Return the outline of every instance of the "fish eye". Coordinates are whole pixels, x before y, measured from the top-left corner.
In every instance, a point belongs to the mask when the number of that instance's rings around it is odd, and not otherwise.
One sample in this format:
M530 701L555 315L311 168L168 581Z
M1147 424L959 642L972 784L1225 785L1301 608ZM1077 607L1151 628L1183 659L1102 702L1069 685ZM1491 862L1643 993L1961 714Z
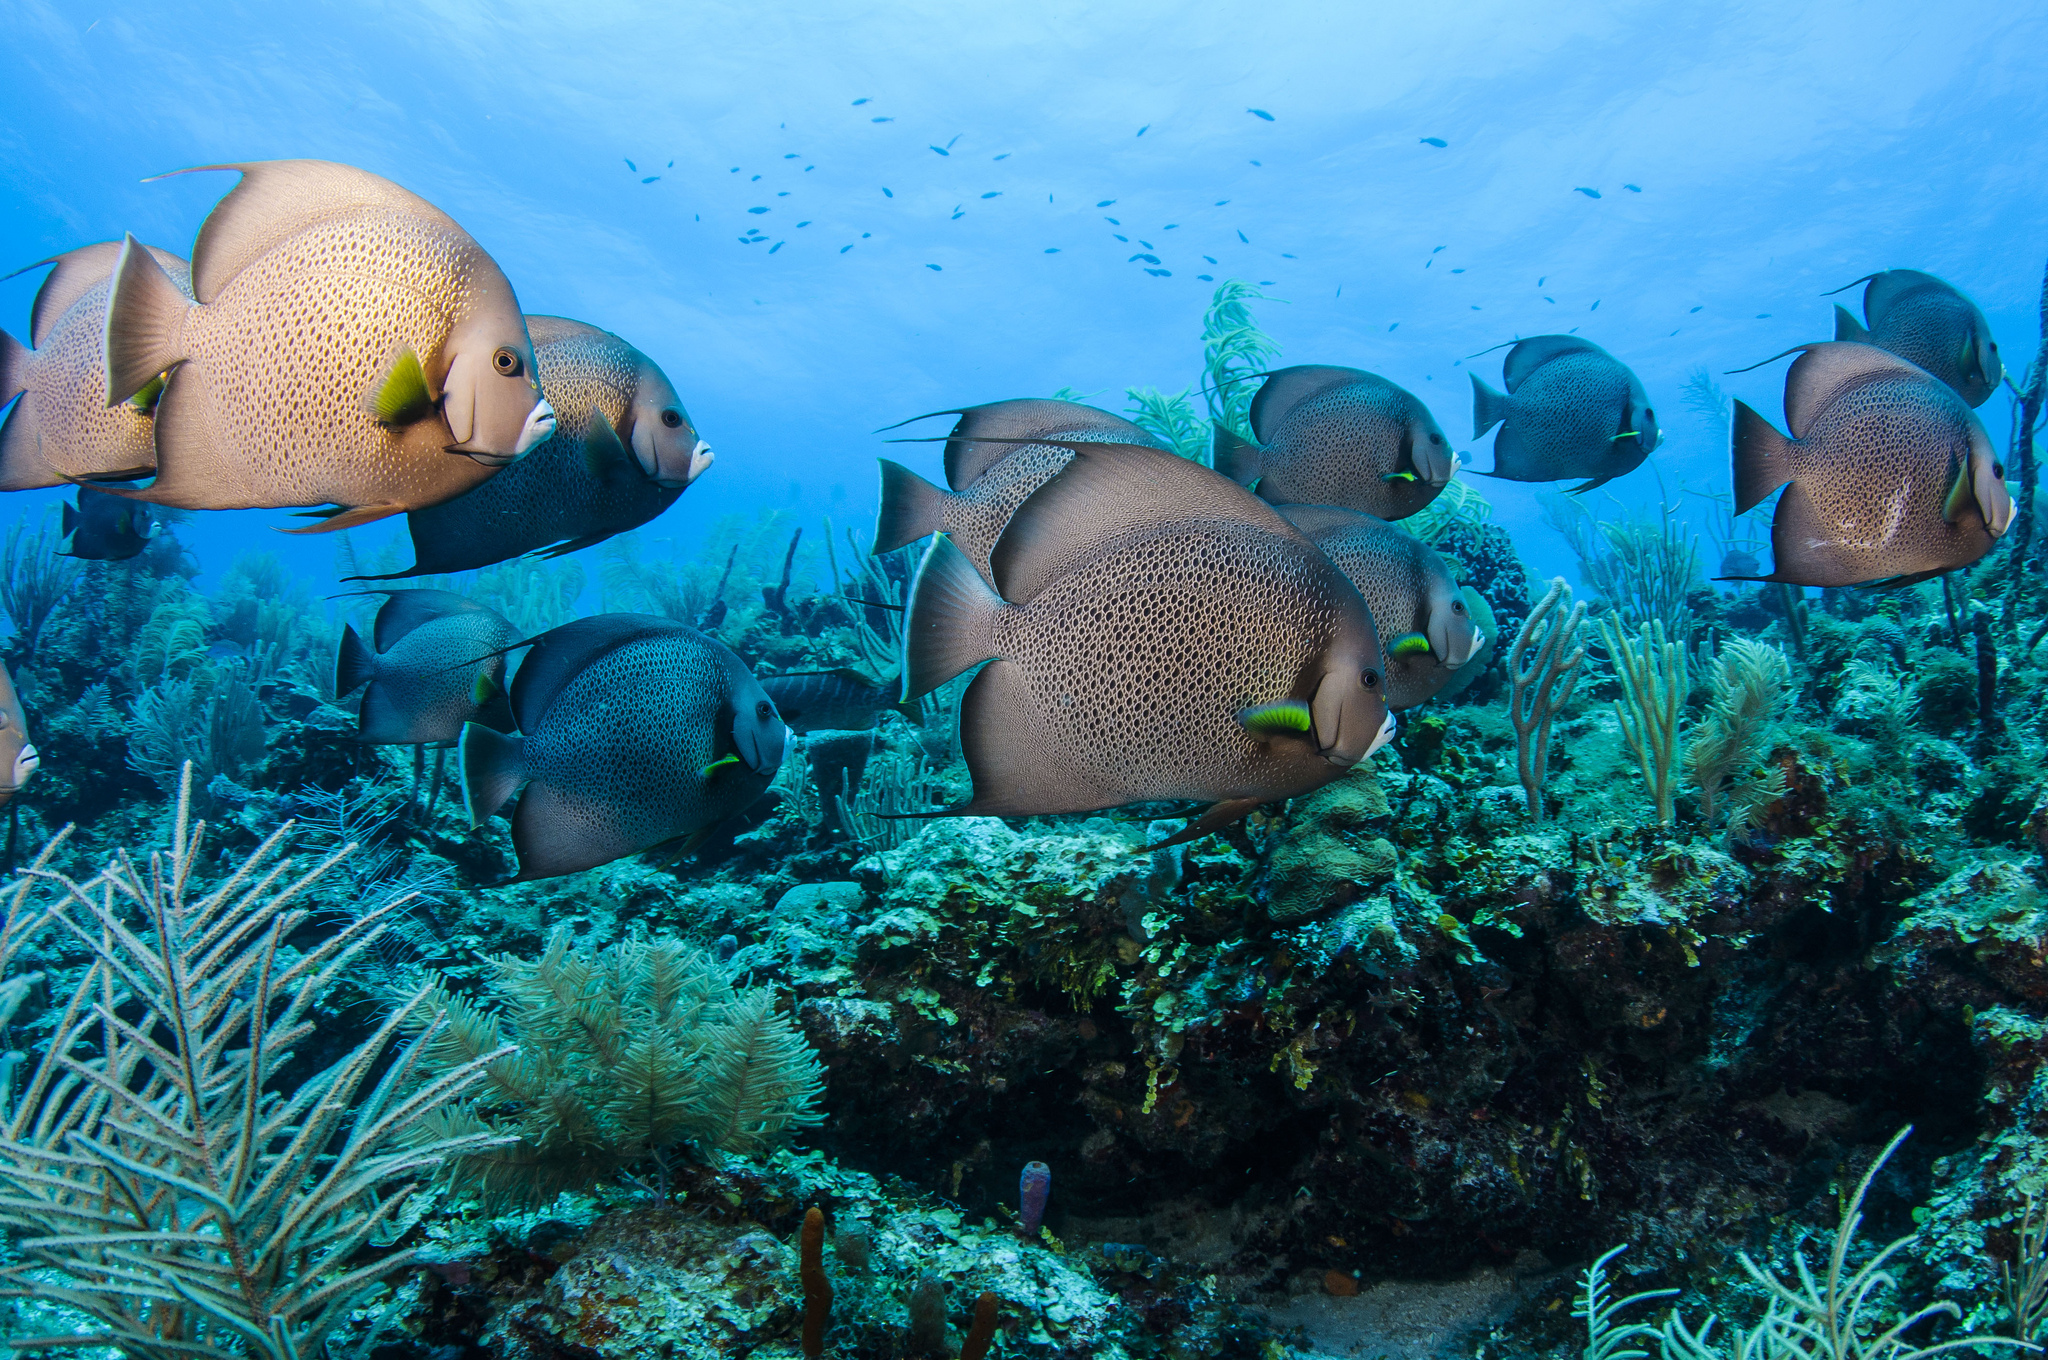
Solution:
M1380 682L1380 675L1377 670L1369 668L1363 671L1361 675L1361 684L1368 689L1378 689Z
M1451 607L1454 613L1461 614L1466 613L1466 605L1461 601L1454 601Z
M2006 475L2003 463L1994 461L1992 469L1995 478L1999 480L2004 480Z
M509 347L501 347L493 354L493 367L502 376L515 376L520 372L521 366L520 356Z
M764 699L757 702L755 711L757 719L761 721L768 721L774 717L774 710L770 702Z
M1444 437L1439 433L1432 432L1429 437L1432 444L1439 447L1443 446L1445 442Z
M671 429L678 428L684 423L680 413L672 409L666 409L661 412L661 421L664 426Z

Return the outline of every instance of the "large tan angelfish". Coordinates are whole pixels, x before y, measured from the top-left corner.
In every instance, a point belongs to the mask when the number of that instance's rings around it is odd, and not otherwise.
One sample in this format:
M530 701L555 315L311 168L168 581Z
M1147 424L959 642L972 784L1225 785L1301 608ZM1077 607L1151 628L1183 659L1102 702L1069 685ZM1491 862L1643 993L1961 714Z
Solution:
M1769 576L1725 576L1828 588L1855 585L1903 586L1969 565L1983 557L2011 524L2016 510L1986 429L1960 395L1937 377L1884 349L1849 341L1804 345L1787 374L1784 402L1789 438L1740 400L1734 403L1732 454L1736 514L1746 513L1782 486L1772 523L1773 571Z
M103 349L106 302L122 242L105 242L80 248L18 271L53 266L35 298L31 314L30 349L0 331L0 408L20 396L0 433L0 491L65 485L78 480L121 480L148 476L154 469L153 410L162 385L153 379L129 400L109 406ZM190 296L189 268L183 259L152 247L146 248L179 290Z
M300 160L206 167L239 170L243 179L210 213L193 248L194 304L130 236L116 268L106 319L107 403L121 403L169 370L156 415L157 479L148 489L117 493L187 509L330 505L314 532L352 527L459 496L548 436L555 421L538 385L532 348L513 288L495 262L461 227L429 203L381 177L335 163Z

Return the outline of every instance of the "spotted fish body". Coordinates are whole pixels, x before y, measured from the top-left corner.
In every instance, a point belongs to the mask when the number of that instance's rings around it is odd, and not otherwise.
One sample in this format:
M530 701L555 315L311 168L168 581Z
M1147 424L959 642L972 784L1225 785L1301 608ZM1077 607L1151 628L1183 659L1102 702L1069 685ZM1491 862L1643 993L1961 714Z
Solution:
M966 409L947 442L946 465L951 493L890 460L881 460L882 486L873 552L889 552L937 532L946 533L987 578L990 553L1018 507L1068 465L1074 455L1068 446L1010 442L1037 439L1108 441L1158 447L1155 440L1132 422L1094 408L1054 399L1022 399Z
M510 696L520 736L508 737L472 723L463 738L463 781L473 823L494 813L524 784L511 824L522 881L576 872L708 830L756 800L771 782L783 756L788 732L762 688L738 657L716 641L683 624L653 616L614 614L584 619L542 635L521 665Z
M1473 374L1475 440L1500 423L1494 446L1495 467L1490 475L1516 481L1589 480L1574 491L1589 490L1636 468L1656 446L1660 435L1655 414L1639 381L1629 369L1598 346L1576 336L1548 334L1516 342L1504 361L1505 396Z
M31 350L0 331L0 407L20 396L0 431L0 491L64 485L77 480L147 477L156 466L153 425L155 391L147 390L135 400L108 405L104 340L106 304L122 242L109 242L84 247L44 262L54 267L38 292L31 315ZM149 253L175 287L190 297L189 267L183 259L150 246Z
M1735 402L1732 441L1737 514L1747 512L1783 485L1772 523L1773 572L1757 579L1811 586L1904 585L1968 565L1983 557L2012 522L2013 506L1998 459L1982 423L1949 385L1886 350L1847 341L1807 345L1788 373L1785 403L1790 439L1747 405Z
M149 489L120 494L186 508L339 506L321 529L345 528L450 499L475 486L551 432L552 416L535 381L532 349L509 282L484 250L444 213L393 183L350 167L310 160L233 165L244 177L211 213L194 246L192 304L132 243L123 249L107 308L108 402L124 401L155 374L171 370L156 411L157 479Z
M1008 815L1085 811L1152 799L1201 799L1217 805L1185 835L1200 835L1269 800L1305 793L1337 777L1390 736L1392 722L1379 695L1381 659L1370 615L1356 589L1324 556L1260 501L1200 465L1151 449L1082 445L1079 457L1019 512L993 557L1000 596L946 538L938 539L919 572L906 625L906 694L914 697L988 658L961 701L961 738L975 792L956 812ZM1268 714L1292 719L1291 730L1262 721Z
M112 496L88 486L79 486L76 505L63 505L61 527L64 538L59 553L83 560L119 561L137 557L162 530L162 525L154 519L150 507Z
M1387 706L1396 712L1423 702L1440 692L1486 641L1444 559L1422 540L1386 521L1338 507L1283 504L1278 512L1304 533L1358 589L1370 609L1385 656Z
M517 631L499 613L447 590L391 590L374 627L374 652L345 625L337 665L337 693L345 695L366 684L360 715L361 738L371 744L416 744L457 741L466 722L479 721L502 728L512 725L505 699L506 649L518 639Z
M1250 416L1256 443L1247 443L1219 425L1215 437L1215 468L1271 502L1340 506L1390 520L1404 518L1425 508L1449 481L1456 467L1447 439L1424 404L1412 394L1377 374L1335 366L1300 366L1271 373L1251 403Z
M39 753L30 740L25 710L11 676L4 664L0 664L0 806L11 801L22 789L39 768Z
M1973 408L1981 406L1996 389L2005 371L1987 319L1973 301L1945 281L1917 270L1890 270L1868 277L1864 300L1866 327L1844 309L1836 307L1836 341L1868 343L1892 352L1930 373L1955 390Z
M495 564L533 551L552 557L588 547L659 517L713 461L663 370L624 340L584 323L538 315L528 317L543 393L557 415L553 433L520 460L460 497L409 513L408 524L416 560L412 568L379 579L459 571Z

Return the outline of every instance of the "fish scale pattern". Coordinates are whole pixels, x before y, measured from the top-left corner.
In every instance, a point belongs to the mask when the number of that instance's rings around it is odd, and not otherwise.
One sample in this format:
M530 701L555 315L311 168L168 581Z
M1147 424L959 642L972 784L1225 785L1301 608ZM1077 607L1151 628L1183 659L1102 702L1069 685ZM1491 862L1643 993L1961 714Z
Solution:
M1084 791L1070 811L1148 799L1287 796L1308 791L1342 772L1301 739L1254 739L1235 716L1247 706L1309 696L1346 624L1346 591L1328 563L1305 544L1231 523L1187 523L1165 533L1127 539L1062 577L1026 606L1000 611L993 638L1028 709L1004 720L1004 739L1029 747L1029 767L1062 771L1062 783Z
M14 436L7 440L5 462L0 464L0 491L64 485L71 479L152 467L156 462L153 415L125 402L107 406L104 340L105 310L116 252L93 247L106 257L99 280L53 321L31 359L24 402L35 418L22 427L35 433L34 447L16 447ZM191 294L190 272L184 259L154 249L151 253L183 292Z
M1577 476L1614 477L1633 469L1647 456L1640 439L1614 440L1629 418L1634 383L1627 369L1607 355L1580 351L1562 354L1537 366L1512 394L1507 424L1518 438L1520 455L1512 475L1521 480L1560 480Z
M1932 288L1913 289L1874 319L1869 341L1922 368L1975 404L1990 394L1980 378L1973 384L1961 361L1964 346L1971 339L1975 308L1966 300L1948 291ZM1973 387L1985 388L1980 395Z
M474 685L480 672L502 690L506 666L504 655L493 654L517 641L517 631L495 611L479 610L429 620L406 634L377 659L376 685L384 687L405 735L388 735L365 728L364 739L374 742L456 741L464 723L478 716Z
M732 675L710 642L698 634L679 632L632 642L611 650L569 679L525 737L527 775L558 796L550 812L570 825L550 832L549 841L574 840L594 864L646 849L710 825L758 798L771 778L734 763L706 776L700 773L730 748L724 719L734 700ZM522 868L527 867L527 849L521 836Z
M1912 377L1886 377L1855 385L1835 395L1813 418L1802 439L1791 442L1793 480L1774 523L1773 540L1780 561L1811 561L1824 553L1828 572L1839 579L1811 584L1847 584L1974 561L1991 547L1992 538L1973 500L1952 524L1943 516L1944 505L1956 475L1972 456L1971 415L1948 386Z
M492 469L446 452L450 432L438 415L397 430L378 423L369 404L400 348L413 348L432 378L445 363L450 335L469 315L478 284L503 286L495 264L459 228L375 207L330 217L288 238L235 273L214 301L186 318L189 362L174 374L159 415L166 424L183 421L179 403L203 401L205 438L181 438L162 449L160 489L176 497L232 485L232 497L207 496L208 506L429 504L458 495L488 478Z
M1358 521L1345 526L1304 532L1358 589L1373 616L1385 657L1386 690L1389 707L1397 710L1413 706L1435 695L1453 674L1433 652L1404 656L1388 651L1396 639L1409 634L1430 635L1433 611L1455 609L1462 620L1464 607L1457 588L1439 554L1412 535L1385 523ZM1463 621L1468 636L1471 622Z
M416 560L413 572L449 572L485 566L562 542L623 532L652 520L676 501L685 488L664 488L632 467L607 477L593 476L586 466L585 437L593 409L619 429L635 401L645 357L623 341L600 330L555 318L531 317L529 323L542 389L558 416L554 432L522 458L461 497L412 512L410 526Z
M1426 441L1433 434L1448 460L1448 444L1424 404L1390 382L1353 383L1311 398L1286 413L1276 425L1261 461L1260 496L1274 502L1338 505L1389 520L1405 518L1425 508L1443 489L1423 478L1388 482L1387 475L1416 468L1403 450L1404 436Z

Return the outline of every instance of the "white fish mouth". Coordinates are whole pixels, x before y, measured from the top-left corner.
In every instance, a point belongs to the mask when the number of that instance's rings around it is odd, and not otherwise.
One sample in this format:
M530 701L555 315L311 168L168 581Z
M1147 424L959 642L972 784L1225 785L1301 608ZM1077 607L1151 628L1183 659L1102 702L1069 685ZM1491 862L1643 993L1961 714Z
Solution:
M556 419L554 410L549 402L542 398L529 412L512 455L514 459L522 457L534 447L552 435L555 429Z
M707 471L715 460L715 455L706 441L699 439L692 451L687 468L681 478L657 478L655 483L665 489L675 489L686 488Z
M25 744L18 753L14 763L12 774L12 789L20 789L38 771L40 763L39 754L33 744Z
M1393 711L1388 711L1381 728L1365 753L1365 758L1369 758L1379 750L1386 746L1396 736L1397 722Z

